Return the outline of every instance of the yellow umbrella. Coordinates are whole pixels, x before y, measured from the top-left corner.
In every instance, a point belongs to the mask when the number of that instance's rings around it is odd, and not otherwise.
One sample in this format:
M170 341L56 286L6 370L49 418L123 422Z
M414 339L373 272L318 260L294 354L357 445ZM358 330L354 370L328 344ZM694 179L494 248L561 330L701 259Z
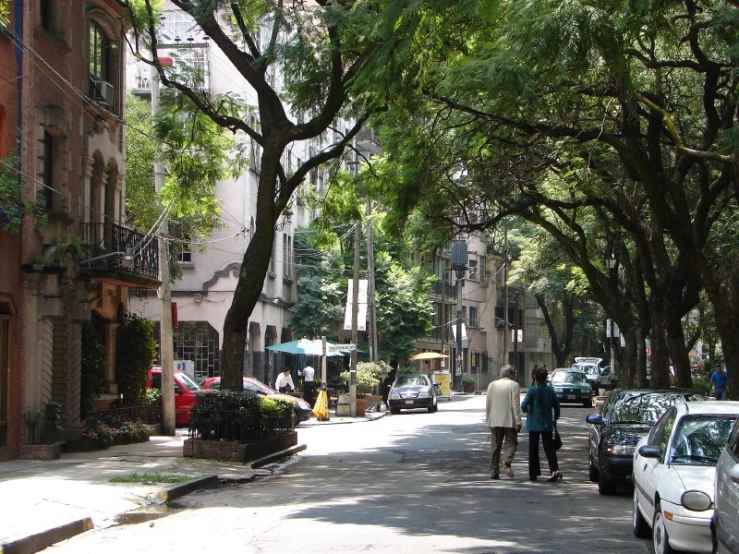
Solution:
M325 389L321 389L317 397L315 405L313 409L313 413L319 421L329 421L328 400L327 392Z
M450 356L436 352L422 352L412 356L412 360L425 360L438 359L447 358Z

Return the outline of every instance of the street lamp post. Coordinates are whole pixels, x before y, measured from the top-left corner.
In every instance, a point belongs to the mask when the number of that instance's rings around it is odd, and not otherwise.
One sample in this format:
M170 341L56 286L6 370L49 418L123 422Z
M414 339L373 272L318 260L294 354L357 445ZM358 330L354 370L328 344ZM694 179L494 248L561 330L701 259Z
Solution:
M455 370L452 376L452 388L456 390L457 382L457 376L462 374L463 364L462 337L462 320L463 316L462 305L462 294L463 280L468 264L468 248L467 244L464 240L458 239L451 242L451 267L455 272L457 280L457 310L456 333L456 346L457 352Z
M615 345L614 338L614 323L613 318L608 318L608 334L610 350L610 366L611 364L610 374L615 377L616 373ZM617 267L617 259L615 253L612 251L608 260L609 276L612 282L616 284L617 273L616 275Z

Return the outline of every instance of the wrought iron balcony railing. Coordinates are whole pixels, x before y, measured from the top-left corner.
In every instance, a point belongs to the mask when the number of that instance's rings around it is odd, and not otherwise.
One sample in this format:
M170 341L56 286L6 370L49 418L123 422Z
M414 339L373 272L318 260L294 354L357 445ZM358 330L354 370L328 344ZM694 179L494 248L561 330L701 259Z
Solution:
M122 270L133 274L157 279L159 274L158 261L158 240L152 240L144 241L147 237L142 233L130 228L111 223L104 224L83 224L81 233L89 256L83 265L86 269L106 270ZM131 264L125 264L122 259L128 252L132 255L133 259Z

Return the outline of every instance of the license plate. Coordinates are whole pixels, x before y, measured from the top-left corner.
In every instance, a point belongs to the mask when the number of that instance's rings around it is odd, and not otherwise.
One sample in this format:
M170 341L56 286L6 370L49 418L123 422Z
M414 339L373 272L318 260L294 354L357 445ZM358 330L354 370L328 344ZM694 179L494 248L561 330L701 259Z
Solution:
M406 400L405 403L406 405L410 405L414 404L414 401L412 400Z
M576 399L576 395L567 395L567 399L572 399L572 400Z

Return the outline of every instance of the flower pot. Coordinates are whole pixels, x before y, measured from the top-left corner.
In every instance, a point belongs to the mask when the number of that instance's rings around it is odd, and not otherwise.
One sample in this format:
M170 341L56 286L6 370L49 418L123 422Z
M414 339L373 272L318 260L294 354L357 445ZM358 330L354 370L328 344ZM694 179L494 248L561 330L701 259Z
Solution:
M367 402L368 402L366 398L356 398L356 417L364 417L367 407Z
M463 387L463 392L466 394L474 394L476 385L474 384L464 384Z

